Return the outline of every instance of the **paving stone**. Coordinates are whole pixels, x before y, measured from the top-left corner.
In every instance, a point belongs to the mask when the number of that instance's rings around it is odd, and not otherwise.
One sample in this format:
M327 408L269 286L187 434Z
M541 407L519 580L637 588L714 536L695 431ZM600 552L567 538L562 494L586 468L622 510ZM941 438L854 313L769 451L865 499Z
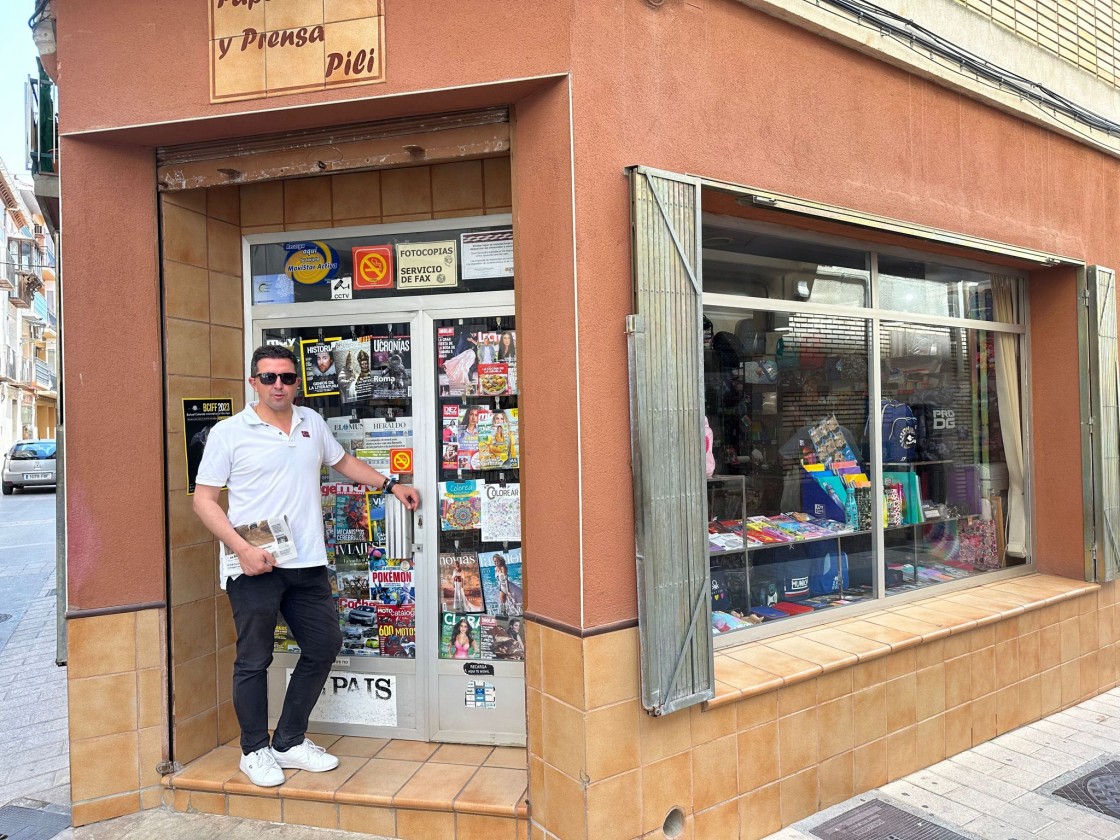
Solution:
M1095 814L1059 799L1033 792L1029 792L1012 801L1012 804L1025 810L1031 810L1062 824L1067 825L1101 840L1110 840L1120 834L1120 825L1104 816Z
M962 802L955 801L947 796L938 796L903 779L888 784L881 789L887 800L894 800L912 809L919 810L940 823L962 826L980 816L982 812ZM955 792L962 789L958 787Z

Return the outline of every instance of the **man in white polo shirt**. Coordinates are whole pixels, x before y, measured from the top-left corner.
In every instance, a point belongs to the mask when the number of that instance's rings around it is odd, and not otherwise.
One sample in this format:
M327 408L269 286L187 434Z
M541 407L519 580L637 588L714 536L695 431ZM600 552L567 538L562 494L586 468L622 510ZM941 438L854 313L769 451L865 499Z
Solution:
M292 351L278 344L259 347L252 356L249 383L258 399L237 415L217 423L211 430L198 472L193 509L207 528L237 555L243 574L226 582L237 633L232 702L241 728L241 769L255 785L272 786L284 783L283 767L320 772L336 768L339 760L305 737L308 720L343 641L327 573L319 480L321 464L328 464L354 482L391 492L411 510L419 506L419 492L389 478L343 451L316 411L292 404L299 388L299 361ZM270 743L268 728L267 669L271 662L277 612L282 613L301 651L286 692L282 711ZM255 547L239 535L233 526L286 515L297 553L296 561L279 565L270 552ZM219 503L221 487L228 487L228 515Z

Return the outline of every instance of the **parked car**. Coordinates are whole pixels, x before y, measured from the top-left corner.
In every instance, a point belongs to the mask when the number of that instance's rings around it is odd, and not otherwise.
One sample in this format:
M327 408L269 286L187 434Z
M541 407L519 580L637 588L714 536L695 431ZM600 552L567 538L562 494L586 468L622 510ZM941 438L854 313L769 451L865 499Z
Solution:
M14 444L4 456L1 487L3 495L11 495L16 488L33 487L54 487L56 483L56 444L54 440L21 440Z

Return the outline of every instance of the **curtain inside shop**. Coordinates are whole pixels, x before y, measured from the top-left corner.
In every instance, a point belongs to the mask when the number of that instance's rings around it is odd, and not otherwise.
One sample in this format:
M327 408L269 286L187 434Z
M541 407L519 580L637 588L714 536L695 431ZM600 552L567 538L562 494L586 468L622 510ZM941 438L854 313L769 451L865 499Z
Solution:
M1008 498L1006 554L1011 557L1026 558L1026 506L1024 488L1024 469L1017 345L1018 338L1015 334L999 332L995 334L995 363L998 411L1008 473ZM997 322L1011 323L1015 322L1014 291L1017 282L1015 278L993 275L992 282L994 315Z

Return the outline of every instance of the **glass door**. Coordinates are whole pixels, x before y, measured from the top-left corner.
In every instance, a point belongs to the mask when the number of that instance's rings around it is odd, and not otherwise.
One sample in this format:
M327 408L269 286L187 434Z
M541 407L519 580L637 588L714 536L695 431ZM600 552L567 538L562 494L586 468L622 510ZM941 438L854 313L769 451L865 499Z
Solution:
M343 633L343 647L312 716L313 730L341 734L424 739L429 735L424 703L433 631L432 622L417 622L417 592L429 564L419 550L388 552L386 498L371 486L356 484L326 466L320 476L323 523L338 620ZM420 460L416 458L417 395L431 391L434 376L424 375L416 357L415 313L404 313L376 321L364 317L272 320L259 331L260 343L281 343L291 348L301 361L301 405L319 412L348 453L406 484L413 483ZM270 715L276 718L299 647L280 615L275 638L275 656L269 679ZM433 498L421 488L427 510Z
M523 598L519 469L521 461L518 408L517 337L512 307L429 312L436 388L434 405L433 476L438 495L427 541L435 545L438 567L432 610L440 631L435 646L435 676L430 685L430 709L434 739L462 742L524 744L525 723Z
M519 745L525 742L524 647L519 465L522 456L519 433L516 331L512 306L464 296L457 307L436 308L421 298L402 311L272 317L255 322L257 343L285 343L302 362L302 405L318 411L348 453L420 489L423 504L413 516L412 557L389 557L382 495L325 468L321 476L323 520L344 646L311 719L314 730L338 734L473 743ZM270 711L275 718L299 651L280 618L269 681Z

